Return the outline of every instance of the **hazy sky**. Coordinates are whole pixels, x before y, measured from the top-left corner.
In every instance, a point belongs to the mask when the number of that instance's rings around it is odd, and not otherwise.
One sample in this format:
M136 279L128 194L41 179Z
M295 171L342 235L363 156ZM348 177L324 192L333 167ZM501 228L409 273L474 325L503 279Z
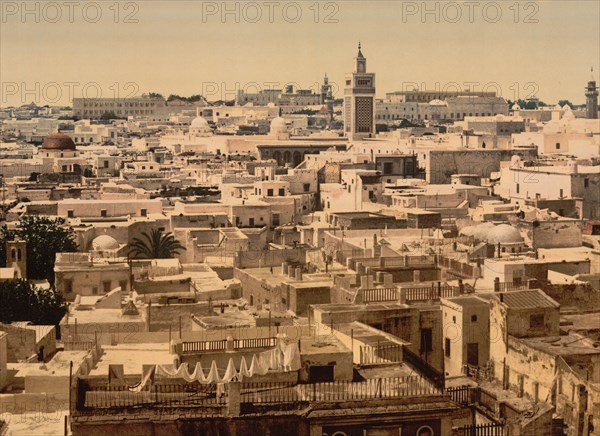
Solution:
M42 104L70 104L71 97L89 96L137 95L151 91L179 95L205 94L209 100L234 98L236 89L279 88L290 82L314 90L326 71L332 83L342 83L345 73L351 70L359 39L370 71L376 72L377 95L414 86L424 89L467 87L499 91L506 99L525 98L533 94L551 104L564 97L576 103L584 103L584 86L591 76L591 65L598 80L600 65L600 0L515 2L511 0L460 2L415 1L261 2L146 1L128 2L26 2L1 0L0 43L0 106L16 105L35 101Z

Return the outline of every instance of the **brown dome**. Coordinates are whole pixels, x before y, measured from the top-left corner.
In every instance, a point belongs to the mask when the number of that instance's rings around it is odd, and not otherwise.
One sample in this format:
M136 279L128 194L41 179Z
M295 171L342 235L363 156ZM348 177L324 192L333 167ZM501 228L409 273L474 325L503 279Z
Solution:
M45 150L76 150L75 144L71 138L68 135L60 133L54 133L45 137L41 148Z

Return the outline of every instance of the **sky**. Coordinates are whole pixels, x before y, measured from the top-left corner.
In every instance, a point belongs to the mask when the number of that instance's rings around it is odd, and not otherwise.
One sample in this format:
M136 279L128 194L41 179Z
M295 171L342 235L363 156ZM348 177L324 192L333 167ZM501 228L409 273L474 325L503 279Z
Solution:
M340 97L345 73L351 71L359 40L367 62L368 71L376 73L377 98L383 98L387 92L409 89L465 89L495 91L510 100L535 96L551 105L564 98L578 105L585 102L584 87L593 74L598 81L600 66L600 0L587 0L438 2L434 1L259 1L255 2L169 1L82 1L29 2L0 0L0 106L20 105L33 101L39 104L70 105L73 97L127 97L149 92L183 95L203 94L210 100L233 99L238 89L254 92L259 89L283 88L286 84L316 90L326 72Z

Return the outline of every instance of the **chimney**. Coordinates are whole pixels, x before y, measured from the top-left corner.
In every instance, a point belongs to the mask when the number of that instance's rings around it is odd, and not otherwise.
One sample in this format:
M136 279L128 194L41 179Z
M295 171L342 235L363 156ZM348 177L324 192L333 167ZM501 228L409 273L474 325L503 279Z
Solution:
M413 281L416 282L420 282L421 280L420 274L420 270L413 270Z
M287 264L286 262L282 262L281 267L281 273L282 275L286 275L287 273Z
M295 280L298 281L302 281L302 269L299 267L295 269Z
M364 276L364 275L360 277L360 288L363 289L367 289L368 287L368 276Z
M294 267L292 265L288 265L288 276L291 278L295 277L294 276Z

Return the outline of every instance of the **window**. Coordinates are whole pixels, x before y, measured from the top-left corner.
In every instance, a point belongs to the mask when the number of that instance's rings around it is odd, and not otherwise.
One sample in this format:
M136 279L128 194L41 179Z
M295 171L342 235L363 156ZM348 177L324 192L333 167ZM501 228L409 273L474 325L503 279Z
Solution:
M516 186L516 194L519 194L520 192L520 184L517 183Z
M109 166L109 161L105 160L103 164L104 166L104 168L108 168Z
M589 186L589 180L590 179L586 178L584 180L584 188L588 188Z
M424 427L420 427L417 432L417 436L434 436L434 432L432 428L428 426L422 426Z
M273 196L273 189L267 189L267 196Z
M127 291L127 287L128 281L126 280L120 280L119 282L119 286L121 289L121 291Z
M100 212L101 217L107 217L107 211L106 209L102 209Z
M71 279L69 279L64 281L64 291L67 295L68 294L73 292L73 280Z
M148 216L147 215L147 209L142 208L140 211L140 215L144 217Z
M425 328L421 329L421 342L420 351L423 352L429 352L433 351L432 348L432 329L430 328Z
M539 328L544 326L544 315L543 313L541 314L534 314L530 315L530 328Z
M451 351L451 343L450 338L445 338L445 345L444 349L445 355L446 357L450 357Z
M285 196L285 188L280 188L279 191L279 196Z
M309 192L310 190L310 183L305 183L303 186L304 192Z
M471 322L477 322L478 318L477 319L477 314L476 316L475 314L471 316Z
M255 221L254 218L249 218L249 226L251 226L251 227L255 225Z
M555 148L556 146L556 148L558 151L561 147L560 143L556 143Z
M110 292L111 290L111 284L112 284L110 280L108 281L104 281L103 284L103 292L106 293Z
M72 210L68 210L67 213L67 217L69 218L73 218L74 216L74 211Z

